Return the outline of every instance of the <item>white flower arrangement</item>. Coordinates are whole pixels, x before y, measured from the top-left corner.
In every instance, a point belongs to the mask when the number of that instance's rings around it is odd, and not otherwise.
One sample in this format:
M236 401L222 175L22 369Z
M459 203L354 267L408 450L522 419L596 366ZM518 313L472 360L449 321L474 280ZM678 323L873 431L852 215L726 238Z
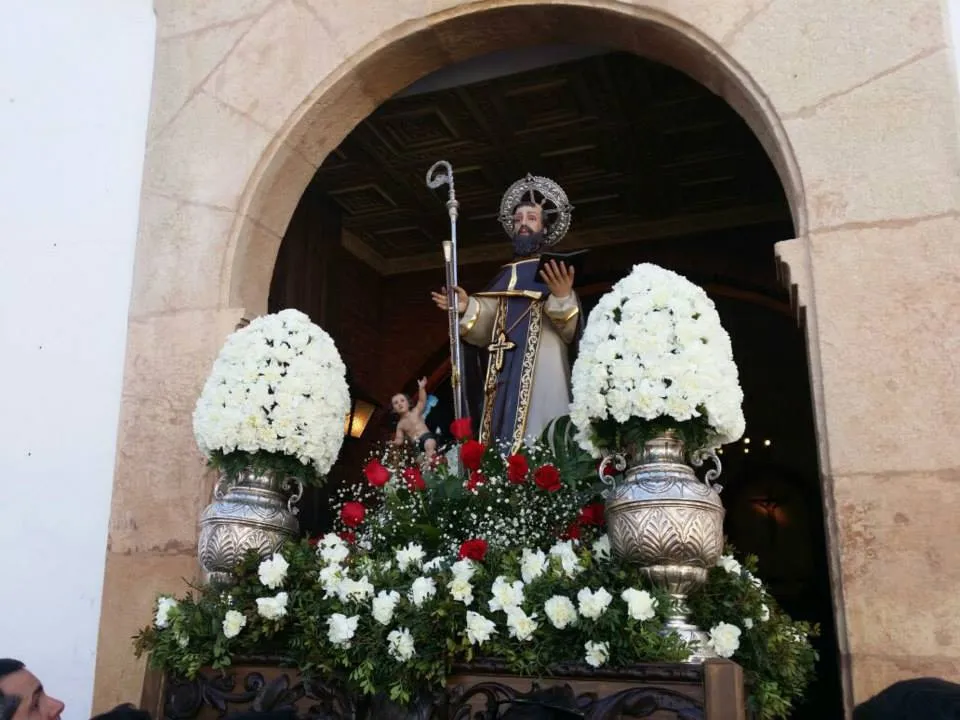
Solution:
M407 698L441 677L450 659L479 657L505 662L517 672L546 672L553 663L581 662L593 667L621 668L644 662L683 662L693 648L668 629L669 595L643 582L643 576L614 557L598 558L588 543L568 540L556 544L549 553L528 546L477 560L447 556L425 563L415 542L399 549L409 561L401 571L394 546L373 555L353 544L327 558L343 541L329 534L312 547L308 541L285 546L283 554L244 569L230 594L208 588L201 598L158 598L156 622L141 637L138 648L154 652L152 662L188 675L204 665L220 668L233 656L257 651L259 638L271 637L298 663L306 660L344 668L361 691L367 694L397 686ZM777 608L774 599L755 581L755 558L739 560L728 554L710 572L706 588L690 598L695 621L708 631L707 645L721 657L732 659L773 689L771 704L763 706L765 695L756 696L764 720L782 717L790 708L782 702L798 697L812 675L815 652L806 637L811 630L807 623L794 623ZM263 575L282 575L287 591L265 597ZM309 655L303 655L306 637L310 639Z
M743 396L729 338L712 301L702 289L676 273L651 264L639 264L602 297L589 316L572 373L573 398L570 417L577 429L576 439L583 449L600 458L603 449L617 449L617 436L639 421L641 427L656 422L690 432L687 437L708 448L739 440L744 431Z
M344 423L350 408L345 366L331 337L300 311L289 309L275 314L261 316L229 336L219 354L198 400L193 416L194 432L199 448L213 464L226 468L225 459L239 453L254 456L264 452L273 458L286 457L296 460L304 480L314 480L328 473L340 451L344 434Z

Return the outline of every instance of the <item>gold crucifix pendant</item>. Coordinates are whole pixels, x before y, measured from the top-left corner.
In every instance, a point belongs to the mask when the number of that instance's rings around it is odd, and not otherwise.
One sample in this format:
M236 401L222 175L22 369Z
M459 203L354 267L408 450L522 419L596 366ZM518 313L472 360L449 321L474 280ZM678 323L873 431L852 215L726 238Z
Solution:
M496 341L487 347L488 352L492 353L491 360L495 369L498 373L502 370L503 366L505 351L514 349L517 346L513 342L508 340L505 333L501 331L498 336Z

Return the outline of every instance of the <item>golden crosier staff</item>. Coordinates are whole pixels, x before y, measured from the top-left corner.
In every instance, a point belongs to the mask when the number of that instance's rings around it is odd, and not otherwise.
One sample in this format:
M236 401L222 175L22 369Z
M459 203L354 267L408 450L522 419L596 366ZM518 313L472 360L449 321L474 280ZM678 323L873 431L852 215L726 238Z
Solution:
M442 160L435 163L426 173L426 183L429 188L436 189L445 185L449 186L448 198L446 205L450 219L451 239L442 243L445 269L448 310L448 330L451 352L451 381L454 403L454 409L456 420L465 417L466 401L466 390L463 378L457 291L458 283L457 260L457 224L459 204L456 199L452 166L449 162Z

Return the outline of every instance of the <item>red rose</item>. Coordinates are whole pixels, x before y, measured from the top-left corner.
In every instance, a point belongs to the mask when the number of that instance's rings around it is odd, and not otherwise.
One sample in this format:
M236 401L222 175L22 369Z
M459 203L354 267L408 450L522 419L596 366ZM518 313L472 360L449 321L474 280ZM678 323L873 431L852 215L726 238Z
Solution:
M470 477L466 485L466 489L472 491L476 489L477 487L486 483L486 478L480 471L473 471L470 475Z
M365 476L370 485L376 487L382 487L390 480L390 471L377 460L373 459L368 462L364 469Z
M311 537L309 540L309 545L313 546L317 546L318 545L321 538L321 536L314 536L316 537Z
M516 484L522 484L526 479L529 469L528 460L526 456L514 454L507 457L507 477L510 482Z
M464 466L471 471L478 470L482 463L483 455L487 447L476 440L469 440L461 446L461 460Z
M365 507L359 502L352 501L344 503L340 513L342 522L349 527L355 527L362 523L365 517Z
M578 522L584 525L592 525L599 526L603 525L604 521L605 505L601 502L596 502L587 505L581 511L578 520Z
M580 538L581 534L581 526L577 521L573 521L561 534L559 539L564 540L576 540Z
M534 474L534 480L537 486L541 489L550 492L556 492L561 488L561 484L559 472L555 466L548 464L537 469Z
M455 419L451 424L450 429L451 435L458 441L468 440L473 436L472 425L470 418Z
M483 561L488 549L488 545L486 541L482 539L472 539L464 542L460 546L458 555L459 559L468 559L480 562Z
M419 468L415 467L409 467L404 470L402 474L408 489L412 492L421 491L425 489L426 487L422 474Z
M337 534L345 542L353 545L356 541L356 534L352 531L344 531Z

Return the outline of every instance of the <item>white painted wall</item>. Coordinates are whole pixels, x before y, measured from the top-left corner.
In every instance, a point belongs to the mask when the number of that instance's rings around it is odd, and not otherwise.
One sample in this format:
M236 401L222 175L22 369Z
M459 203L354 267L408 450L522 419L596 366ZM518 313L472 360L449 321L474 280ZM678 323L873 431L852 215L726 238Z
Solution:
M155 24L151 0L4 0L0 5L0 514L0 656L20 657L34 670L51 694L67 702L65 717L87 719L91 706L102 581L114 463L127 320L155 42Z

